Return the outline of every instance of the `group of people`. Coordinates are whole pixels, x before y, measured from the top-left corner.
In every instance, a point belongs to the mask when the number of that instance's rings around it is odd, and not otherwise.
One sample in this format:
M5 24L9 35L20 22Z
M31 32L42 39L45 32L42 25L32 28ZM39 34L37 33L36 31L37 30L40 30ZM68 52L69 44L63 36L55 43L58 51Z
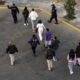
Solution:
M67 56L68 63L68 67L71 75L75 72L73 71L74 65L76 65L80 66L80 41L79 43L75 50L73 49L72 48Z
M54 61L58 60L56 59L56 55L55 51L56 53L56 48L58 47L60 42L59 41L55 35L54 39L52 36L51 30L50 32L49 28L46 28L43 22L41 21L43 20L38 20L38 23L36 24L37 19L39 16L37 12L36 12L34 8L33 8L31 12L30 13L27 7L25 7L22 13L24 17L24 26L28 25L29 24L28 21L28 17L31 19L32 27L33 32L34 32L38 33L39 39L39 41L36 35L34 34L33 33L32 37L28 42L31 46L32 52L33 52L33 56L36 56L36 51L37 45L40 45L43 40L44 42L45 48L47 49L46 52L45 56L47 63L49 72L50 71L54 70L53 69L53 59ZM67 54L68 66L71 76L74 72L73 71L73 69L74 65L76 64L80 65L80 42L75 51L72 49L70 51L68 55ZM18 52L18 50L14 44L11 43L13 42L10 42L7 49L6 50L7 54L8 52L10 57L11 63L11 65L14 65L14 53ZM14 4L10 7L9 5L8 8L11 9L12 16L15 24L16 23L18 22L17 17L17 13L19 13L19 11L18 7ZM52 4L52 7L50 20L47 21L50 23L51 23L53 19L55 19L55 23L58 24L57 14L57 10L54 4Z

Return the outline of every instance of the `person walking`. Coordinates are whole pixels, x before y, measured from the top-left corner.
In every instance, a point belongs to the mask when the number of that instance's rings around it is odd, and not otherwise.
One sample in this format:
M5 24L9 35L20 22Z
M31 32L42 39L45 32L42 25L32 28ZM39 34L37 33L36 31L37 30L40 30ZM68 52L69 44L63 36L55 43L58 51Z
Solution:
M38 39L34 33L30 41L29 42L31 46L33 54L33 56L36 56L36 49L38 44L40 44L39 40Z
M11 65L14 65L14 60L15 62L14 55L15 53L19 51L18 50L16 46L17 45L15 45L11 42L9 42L9 44L7 48L6 49L6 53L8 53L10 58L10 61Z
M80 65L80 41L78 45L79 46L77 46L75 51L77 63L79 67Z
M75 64L75 53L73 49L72 48L67 56L68 66L70 74L71 75L74 73L73 68Z
M26 21L28 26L28 21L29 11L26 5L22 13L24 18L24 26L26 26Z
M52 6L51 15L50 20L47 22L51 23L54 18L56 22L54 23L57 24L58 24L57 14L57 10L55 5L54 4L50 5Z
M13 18L14 23L16 24L18 22L17 17L17 13L19 13L19 10L17 6L13 3L13 5L11 6L8 5L8 7L7 5L8 9L11 9L11 13Z
M45 43L45 47L49 47L47 46L51 45L52 34L49 29L50 28L46 28L47 33L46 31L44 35Z
M29 17L31 20L33 32L34 32L34 29L36 21L38 17L38 14L33 8L29 15Z
M38 31L38 35L41 42L43 39L43 33L46 28L45 27L41 20L39 20L36 27Z
M48 67L48 70L51 71L53 70L53 57L54 55L52 51L51 46L48 46L46 56L45 55Z

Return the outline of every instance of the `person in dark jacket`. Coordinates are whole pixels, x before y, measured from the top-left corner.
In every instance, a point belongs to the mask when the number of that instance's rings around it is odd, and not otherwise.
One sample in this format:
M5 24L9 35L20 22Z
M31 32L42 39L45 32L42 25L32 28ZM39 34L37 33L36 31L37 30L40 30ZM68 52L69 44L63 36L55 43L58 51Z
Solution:
M19 51L18 50L16 47L16 45L15 45L11 42L9 42L9 44L6 50L6 53L8 53L10 58L11 65L14 65L14 54Z
M34 33L30 41L29 42L31 46L33 53L34 56L36 56L36 49L38 44L40 44L40 43L38 39Z
M47 53L46 52L46 57L48 68L48 69L50 72L53 68L53 55L54 57L55 53L54 54L51 48L51 46L48 46Z
M24 26L26 26L26 21L27 23L28 26L28 20L27 20L29 15L29 11L26 5L22 13L24 17Z
M8 5L8 7L7 5L8 9L11 9L11 13L15 24L18 22L17 17L17 13L19 13L19 10L17 6L13 3L13 5L11 6Z
M47 22L51 23L54 18L56 22L55 24L58 24L57 14L57 10L54 4L52 4L51 16L49 21Z
M80 41L78 45L79 46L77 46L75 51L77 62L77 63L80 67Z

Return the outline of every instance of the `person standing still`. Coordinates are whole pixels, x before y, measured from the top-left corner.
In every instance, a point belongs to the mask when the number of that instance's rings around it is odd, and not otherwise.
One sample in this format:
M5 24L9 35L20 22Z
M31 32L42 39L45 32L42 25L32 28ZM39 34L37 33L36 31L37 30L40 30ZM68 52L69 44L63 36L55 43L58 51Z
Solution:
M16 24L18 22L17 17L17 13L19 13L19 10L17 6L13 3L13 5L11 6L8 5L8 7L7 5L8 9L11 9L11 13L13 18L14 23Z
M18 50L16 46L17 45L15 45L11 42L9 42L9 44L6 50L6 53L8 53L10 58L10 61L11 65L14 65L14 60L15 62L14 55L15 53L19 51Z
M50 5L52 6L51 15L50 20L47 22L51 23L54 18L56 22L54 23L57 24L58 24L57 14L57 10L54 4Z
M75 64L75 59L76 61L75 57L75 53L73 49L72 48L67 56L68 66L70 74L71 75L74 73L73 68Z
M24 18L24 26L26 26L26 21L28 26L28 21L29 11L26 5L22 13Z
M38 35L41 42L43 39L43 33L46 28L45 27L41 20L39 20L36 27L38 31Z
M29 15L29 17L31 20L33 32L34 32L34 29L36 21L38 17L38 14L33 8Z
M48 70L51 71L53 70L53 57L54 55L49 45L47 51L46 55L46 59L48 67Z
M38 44L40 44L39 40L38 39L34 33L30 41L29 42L31 46L33 54L33 56L36 56L36 49Z

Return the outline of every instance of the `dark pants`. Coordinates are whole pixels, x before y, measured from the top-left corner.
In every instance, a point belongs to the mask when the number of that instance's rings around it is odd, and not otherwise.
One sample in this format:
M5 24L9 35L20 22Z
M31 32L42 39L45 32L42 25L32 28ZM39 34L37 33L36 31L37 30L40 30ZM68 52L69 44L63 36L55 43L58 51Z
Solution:
M58 22L57 15L55 16L51 15L51 17L49 21L49 22L53 22L52 21L54 18L57 24Z
M34 56L36 56L36 47L32 47L32 51Z
M13 15L12 13L14 23L17 23L18 22L17 18L17 14Z
M24 23L26 23L27 22L28 24L28 19L27 21L28 17L26 16L24 16Z

